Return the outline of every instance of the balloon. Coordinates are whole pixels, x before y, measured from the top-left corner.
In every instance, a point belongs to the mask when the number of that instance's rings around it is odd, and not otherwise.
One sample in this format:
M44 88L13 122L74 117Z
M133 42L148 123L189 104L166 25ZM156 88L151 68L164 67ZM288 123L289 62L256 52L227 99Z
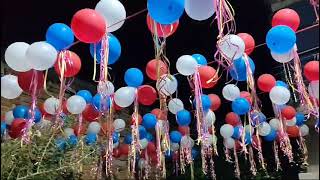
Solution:
M210 88L214 87L217 83L218 79L218 75L215 69L212 67L204 65L205 66L200 66L198 69L199 74L202 87L203 88Z
M227 84L222 90L222 94L224 98L230 101L234 101L235 99L240 97L240 90L236 85L232 84Z
M290 92L287 88L279 86L276 86L272 88L269 94L269 96L272 102L277 105L283 105L287 103L290 99Z
M121 2L120 1L112 0L100 0L97 4L95 8L95 10L103 16L106 22L107 24L108 22L108 32L113 32L117 30L122 27L126 18L126 12L125 8Z
M35 123L39 123L40 122L42 118L42 114L38 108L36 108L34 112L34 121ZM31 116L32 118L30 111L31 113L31 108L29 108L28 111L26 118L27 119L31 119Z
M207 127L211 127L213 123L214 124L216 120L216 118L215 113L211 110L209 109L206 113L204 117L204 121Z
M145 149L146 148L148 144L148 140L146 138L142 138L144 139L139 140L140 146L141 144L141 149Z
M1 122L1 136L3 136L7 128L7 124L5 122Z
M285 82L278 80L276 82L276 86L281 86L287 88L288 88L288 86Z
M16 118L12 123L8 132L8 134L9 134L11 138L15 139L21 136L23 132L22 130L24 129L27 121L24 119L20 118Z
M147 137L147 131L145 127L141 125L139 125L139 133L140 139L143 139Z
M243 98L244 98L251 104L252 104L252 100L251 95L249 92L245 91L241 91L240 93L240 97Z
M98 134L100 131L101 127L100 123L96 122L90 122L90 124L88 126L87 132L89 133Z
M147 128L148 129L154 128L155 127L157 123L157 119L155 115L150 113L146 114L143 116L143 123L142 121L143 126Z
M238 81L247 81L247 67L245 62L245 58L243 55L242 57L233 61L232 69L229 72L232 78ZM253 61L249 56L248 59L248 60L250 67L252 75L254 74L255 70L255 65Z
M158 78L158 71L157 67L159 67L159 77L160 77L168 72L168 68L166 64L162 61L160 60L154 59L150 61L147 64L146 69L146 73L149 78L153 80L157 80Z
M259 89L264 92L270 92L271 89L276 86L276 79L270 74L264 74L260 76L259 77L257 81L257 84Z
M149 142L154 140L154 138L152 134L148 132L147 133L146 137Z
M194 140L189 136L183 136L181 139L180 143L181 147L188 148L192 148L194 145Z
M122 119L116 119L115 121L114 119L113 125L115 133L116 132L120 132L124 130L126 124L124 120Z
M97 108L91 104L87 104L86 107L82 113L84 119L90 122L95 121L100 117L100 114Z
M213 111L214 111L218 110L221 105L221 100L219 96L215 94L208 94L209 97L211 102L211 107L209 108Z
M271 130L269 134L265 136L264 135L264 140L269 141L274 141L275 140L277 136L277 132L273 129L271 127Z
M173 114L177 114L177 112L182 110L184 109L184 105L182 101L180 99L176 98L172 99L171 99L168 104L168 108L171 113Z
M190 135L190 130L189 126L179 126L178 129L178 131L183 135L181 136Z
M252 135L251 134L246 132L245 137L245 144L247 145L252 143Z
M27 62L26 59L25 54L30 45L24 42L16 42L8 46L8 47L5 52L5 60L8 66L12 69L16 71L21 72L29 71L31 68Z
M93 145L97 140L97 134L93 133L88 133L85 138L85 143L89 145Z
M116 132L113 132L112 135L113 143L118 143L120 138L120 136L119 138L120 134Z
M181 126L188 126L191 122L191 115L189 111L185 110L180 110L182 111L178 111L176 115L178 125Z
M155 31L155 29L156 28L157 36L160 37L164 37L166 38L170 36L175 33L179 25L179 21L177 21L171 24L160 24L156 22L151 18L149 14L147 14L147 23L148 29L152 32L150 33L156 34ZM155 24L156 26L157 27L154 27Z
M77 92L76 95L81 96L84 100L85 98L86 103L91 103L92 99L92 95L90 91L86 90L81 90Z
M18 83L18 79L17 76L11 75L6 75L1 77L1 96L7 99L14 99L18 97L22 94L23 90L20 87Z
M66 138L72 136L70 135L75 135L74 130L75 129L69 128L64 128L64 131L63 131Z
M174 143L179 143L181 141L182 135L180 132L176 131L171 131L170 134L170 140Z
M285 25L290 27L293 31L297 31L298 28L300 24L300 18L297 12L292 9L286 8L278 11L273 15L272 22L272 26Z
M160 109L156 108L157 109L154 109L150 112L153 114L158 118L156 119L163 120L167 120L166 114L162 111Z
M309 61L304 67L304 74L306 78L310 81L314 81L319 80L319 61Z
M83 9L78 11L74 14L74 15L71 21L71 28L74 33L75 36L81 41L85 43L95 43L101 40L104 35L105 35L107 27L106 23L102 15L101 15L96 11L92 9Z
M309 83L308 90L310 96L314 98L319 99L319 80L315 81L312 81Z
M86 127L83 125L79 126L79 124L77 124L73 127L75 135L78 136L84 135L86 132Z
M72 135L68 137L68 144L72 146L74 146L78 143L78 139L77 136L73 135Z
M257 127L256 126L261 124L262 122L266 122L266 117L263 113L259 112L254 112L250 115L251 119L251 124L253 127Z
M232 137L232 138L236 139L240 139L244 130L243 131L243 126L239 125L241 126L238 126L234 127L234 131Z
M296 118L295 117L289 120L286 120L286 124L287 128L289 126L295 126L296 124Z
M296 42L296 35L294 31L289 27L288 26L278 25L279 26L275 26L268 31L266 38L266 43L268 47L271 51L275 53L282 54L289 52L294 46Z
M239 98L235 99L232 103L232 111L239 115L243 115L249 112L249 111L251 107L251 106L248 101L244 98Z
M300 134L301 136L305 136L309 134L309 127L306 125L302 125L300 128Z
M32 68L33 69L41 71L46 70L50 68L55 64L57 57L57 52L55 48L47 42L42 41L40 42L36 42L30 45L27 50L25 54L26 60L26 64Z
M286 130L289 137L294 138L296 138L300 136L300 130L298 126L288 126Z
M271 126L266 122L261 123L258 127L258 132L260 136L267 136L271 131Z
M254 128L252 128L252 126L248 124L248 125L245 126L244 129L246 133L253 135L254 133Z
M234 129L232 125L229 124L225 124L221 126L220 131L221 136L223 136L225 138L229 138L233 135L234 131Z
M140 114L138 114L138 120L137 118L138 124L142 124L142 118ZM131 124L134 125L135 123L135 118L134 114L132 115Z
M127 156L129 152L129 145L127 144L120 144L119 146L119 150L121 155Z
M159 92L163 95L169 96L176 92L178 85L178 83L175 77L171 75L166 75L165 73L157 82L156 86Z
M113 93L114 95L114 89L115 89L113 84L111 83L113 82L107 81L106 84L106 89L103 89L102 93L108 96L112 95Z
M147 3L147 8L150 15L155 21L161 24L171 24L177 21L182 15L184 11L185 3L185 1L183 0L164 0L160 2L157 0L148 0Z
M254 39L250 34L246 33L238 33L237 36L238 36L244 41L245 45L245 53L248 55L250 55L253 51L255 47L255 41Z
M184 55L177 59L176 65L177 71L181 74L185 76L187 76L191 75L195 73L198 65L197 66L197 62L192 56L188 55Z
M72 95L74 96L69 97L67 101L67 108L70 113L74 114L78 114L82 113L85 109L86 107L86 103L85 99L80 96L76 95Z
M192 57L197 61L198 65L199 65L202 66L200 65L206 66L207 64L207 60L203 55L199 54L193 54Z
M219 49L222 53L225 56L229 59L231 60L238 59L242 56L245 50L245 44L243 40L238 36L233 34L231 34L224 36L218 43L218 47Z
M59 100L57 98L51 97L47 99L46 99L44 103L44 108L47 113L52 115L56 114L56 113L58 109L59 104Z
M140 86L143 82L143 75L141 71L137 68L131 68L129 69L125 72L124 79L127 85L132 87L136 87Z
M37 84L36 88L37 90L36 94L39 94L41 89L43 88L44 82L44 76L43 72L34 70L29 70L31 71L24 72L20 72L18 75L18 82L20 87L26 92L30 94L32 94L32 92L34 88L35 83L35 79L37 79Z
M102 96L101 94L97 94L93 97L92 102L93 106L94 105L96 109L100 111L107 110L109 108L110 108L111 103L110 98L111 97L107 96L105 98L105 102L101 102L103 97Z
M228 138L224 139L224 146L229 149L233 149L235 146L235 140L231 138Z
M187 14L190 18L198 21L202 21L207 19L211 17L214 13L215 12L214 7L214 1L208 0L196 0L198 1L190 0L186 0L185 3L185 10Z
M142 104L143 105L147 105L145 106L151 105L156 101L157 97L157 92L152 86L148 85L143 85L138 88L138 102Z
M170 149L173 151L175 151L179 150L179 144L177 143L170 143ZM184 136L182 137L187 137L185 136Z
M79 72L81 68L81 60L79 56L75 53L71 51L67 50L63 52L60 52L57 60L55 64L54 65L55 72L61 77L62 75L62 68L64 68L64 77L72 77L76 76Z
M292 49L285 53L278 53L271 51L271 55L274 60L280 63L285 63L289 62L293 59L294 59L296 48L297 48L295 44L294 47Z
M271 119L269 122L269 124L273 129L277 130L280 130L280 123L281 123L279 119L273 118L275 119Z
M299 112L297 112L295 116L296 120L296 125L300 127L304 124L305 118L303 113Z
M70 27L65 24L61 23L53 23L48 29L46 33L46 42L52 45L56 50L60 51L69 47L74 41L74 35Z
M26 119L28 115L29 109L27 106L23 105L20 105L16 106L13 110L13 114L14 118L19 118Z
M107 36L108 38L109 49L108 60L108 65L111 65L118 61L121 55L121 46L120 42L117 38L117 37L110 33L109 32ZM101 41L96 44L96 61L99 65L101 62L101 56L100 52L103 50L102 43ZM95 51L94 48L94 44L90 44L90 53L93 58L94 58Z
M117 105L124 108L130 106L133 102L135 98L135 94L136 88L130 87L122 87L115 92L114 100Z
M210 109L211 105L211 100L209 96L204 94L203 94L199 97L201 97L202 107L204 111L208 111ZM194 107L196 107L196 99L192 102L194 103Z
M294 107L290 106L287 106L281 110L281 114L284 118L288 120L294 118L296 114L296 111Z
M57 148L61 151L63 151L66 147L66 143L65 139L61 138L59 138L55 140L55 144Z
M241 124L239 115L237 115L237 114L233 112L229 112L226 116L225 118L225 122L228 124L233 125L231 126L236 126L240 124Z
M5 122L7 125L11 125L11 124L14 119L13 111L9 111L5 113Z

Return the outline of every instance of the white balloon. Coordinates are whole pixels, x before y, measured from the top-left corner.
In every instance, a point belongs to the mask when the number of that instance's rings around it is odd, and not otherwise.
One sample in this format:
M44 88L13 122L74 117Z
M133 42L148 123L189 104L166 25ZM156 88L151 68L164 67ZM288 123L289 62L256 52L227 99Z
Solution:
M126 124L124 120L122 119L116 119L113 123L114 131L116 132L120 132L124 130Z
M300 134L301 136L305 136L309 134L309 127L308 126L304 124L304 126L303 124L300 128Z
M115 89L113 83L109 81L106 82L106 88L107 86L105 94L108 96L112 95L113 93L114 95L114 91Z
M272 102L277 105L283 105L287 103L290 99L290 92L287 88L280 86L276 86L272 88L269 94L269 96Z
M117 148L119 146L119 142L115 142L117 143L113 143L113 149Z
M65 128L64 131L64 133L66 137L70 137L71 135L75 135L74 130L75 129L69 128Z
M308 87L308 91L311 97L318 99L319 99L319 80L315 81L312 81L310 82Z
M1 78L1 96L7 99L14 99L20 96L23 91L20 87L18 83L18 79L17 76L11 75L6 75L2 77Z
M233 149L235 146L235 140L232 138L228 138L224 139L224 146L229 149Z
M185 10L188 16L193 19L196 20L200 21L205 20L211 17L214 13L214 1L210 0L186 0L185 3Z
M179 146L180 147L178 143L170 143L170 149L173 151L175 151L179 150Z
M46 99L44 103L44 109L47 113L52 115L56 114L56 113L58 109L59 103L59 99L53 97L49 97L51 98Z
M184 55L179 58L178 59L176 63L176 67L178 72L183 75L188 76L194 74L196 72L198 65L197 61L190 55Z
M260 136L267 136L271 131L271 126L266 122L261 123L258 127L258 132Z
M233 34L229 34L229 35L224 36L218 44L219 49L222 51L223 55L232 60L239 59L243 54L245 50L245 44L243 40L238 36Z
M148 140L145 138L140 140L139 139L140 146L141 144L141 149L145 149L146 148L148 144Z
M217 137L214 135L209 134L206 136L204 136L204 142L208 145L212 145L217 143Z
M36 42L30 45L26 52L26 57L28 65L33 69L41 71L46 70L50 68L55 64L57 57L57 52L55 48L47 42L42 41L40 42Z
M8 111L7 113L6 111L5 118L5 122L7 125L11 125L14 119L13 112L14 111Z
M8 47L5 52L5 60L9 67L14 70L20 72L25 72L30 70L31 68L27 63L25 55L27 50L30 45L24 42L15 42Z
M108 32L113 32L117 30L122 27L126 18L126 11L122 3L118 0L102 0L98 2L95 8L96 11L103 15L106 21L108 28L107 27Z
M295 126L296 124L296 117L294 117L294 118L290 120L286 120L286 125L289 126Z
M163 75L157 83L156 86L159 92L164 95L169 96L176 92L178 85L178 83L175 77L174 76L165 74L166 75Z
M194 145L194 140L189 136L186 135L182 137L180 143L181 147L188 148L192 148Z
M146 160L145 160L142 158L140 158L138 164L139 169L144 169L147 164L146 165Z
M97 134L100 132L101 125L97 122L91 122L88 127L88 133L92 133Z
M177 114L177 112L184 109L184 105L182 101L181 100L177 98L174 98L170 100L168 104L168 108L171 113L173 114Z
M277 130L280 130L280 123L281 123L279 119L273 118L275 119L271 119L269 122L269 124L273 129Z
M69 98L68 98L66 106L67 106L67 110L72 114L79 114L83 112L86 107L86 102L84 98L80 96L76 95L74 95Z
M293 48L292 50L291 50L287 53L283 54L279 54L272 52L271 53L272 58L276 61L280 63L286 63L290 61L294 58L294 52L295 52Z
M232 84L228 84L223 88L222 93L224 98L230 101L234 101L236 98L240 97L240 90L236 85Z
M221 126L220 131L221 136L223 136L225 138L229 138L233 135L234 131L234 129L232 125L228 124L223 124L225 125Z
M207 113L206 113L204 118L206 126L208 127L212 127L210 126L215 123L216 118L215 113L211 110L209 109Z
M114 100L117 105L124 108L130 106L134 101L135 100L136 88L132 87L122 87L115 92Z
M251 136L254 132L254 128L250 125L246 125L244 128L246 133L250 133L251 132ZM251 128L251 131L250 130Z

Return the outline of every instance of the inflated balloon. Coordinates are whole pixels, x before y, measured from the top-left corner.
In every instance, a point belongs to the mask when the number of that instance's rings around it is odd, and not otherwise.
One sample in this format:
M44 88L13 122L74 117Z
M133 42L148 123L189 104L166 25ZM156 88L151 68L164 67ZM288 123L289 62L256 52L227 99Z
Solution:
M296 113L296 111L294 107L290 106L287 106L281 110L281 114L285 119L289 120L295 117Z
M314 81L319 80L319 61L309 61L304 67L304 74L306 78L310 81Z
M114 94L114 88L115 90L113 83L109 81L106 82L106 87L104 91L100 93L106 94L105 95L109 96L113 94Z
M88 133L85 138L85 143L89 145L94 145L92 144L96 143L97 139L97 134L93 133Z
M215 94L208 94L209 97L211 102L211 107L209 108L213 111L214 111L218 110L221 105L221 100L219 96Z
M30 66L29 65L26 60L25 54L30 45L24 42L16 42L8 46L8 47L5 52L5 60L8 66L12 69L16 71L21 72L29 71L32 67Z
M147 23L148 29L152 32L150 33L156 34L155 32L157 32L157 35L159 37L164 37L166 38L170 36L175 33L179 25L179 21L177 21L171 24L160 24L156 22L151 18L149 14L147 14ZM156 25L156 27L153 26Z
M189 126L180 126L179 125L178 130L183 136L187 135L190 135L190 130Z
M78 114L82 113L85 109L86 107L86 103L85 99L80 96L76 95L74 95L69 98L68 97L67 104L67 108L70 113L74 114Z
M251 121L251 125L254 127L255 127L263 122L266 122L266 118L267 119L265 115L263 113L259 112L254 112L250 114Z
M246 33L238 33L240 34L236 34L244 41L245 45L245 53L248 55L250 55L253 51L255 47L255 41L254 39L250 34Z
M308 90L310 96L314 98L319 99L319 80L315 81L312 81L309 83Z
M231 126L236 126L240 124L241 124L239 115L237 115L237 114L233 112L229 112L226 116L225 118L225 122L228 124L233 125Z
M216 71L213 67L204 65L204 66L199 67L198 70L202 87L203 88L210 88L214 87L217 83L218 79L218 75Z
M199 54L193 54L192 57L197 61L198 65L199 65L202 66L200 65L206 66L207 64L207 60L203 55Z
M165 74L157 82L156 86L159 92L164 95L169 96L176 92L178 85L178 83L175 77L174 76Z
M242 134L244 131L243 125L242 127L241 125L239 126L234 127L234 131L232 137L232 138L236 139L240 139L242 135Z
M69 128L64 128L64 130L63 131L66 138L72 136L70 135L75 135L74 130L75 129Z
M13 123L14 118L13 111L9 111L5 113L5 122L7 125L11 125L12 121Z
M245 91L241 91L240 93L240 97L247 99L247 101L251 104L252 104L252 100L251 95L249 92Z
M44 108L47 113L52 115L56 114L58 109L59 103L59 99L53 97L49 97L51 98L46 99L44 103Z
M149 142L154 140L154 138L152 134L148 132L147 133L146 137Z
M249 111L251 107L250 103L244 98L239 98L235 99L232 103L232 108L233 112L234 112L239 115L243 115L249 112Z
M3 136L7 128L7 124L5 122L1 122L1 136Z
M269 96L272 102L277 105L283 105L287 103L290 99L290 92L287 88L280 86L276 86L272 88L269 94Z
M79 124L75 124L73 128L74 130L75 135L79 137L80 136L84 135L86 133L87 129L86 128L82 123L81 127Z
M287 128L289 126L295 126L296 125L296 121L297 121L295 117L289 120L286 120L286 124Z
M130 87L122 87L115 92L114 100L117 105L124 108L130 106L133 102L135 98L135 94L136 88Z
M176 151L179 150L179 144L177 143L170 143L170 148L172 151ZM184 135L183 137L185 137Z
M275 88L276 83L276 79L270 74L264 74L260 76L259 77L257 81L257 84L259 89L264 92L270 92L270 91L274 86Z
M24 129L27 121L25 119L17 118L16 120L15 118L11 125L9 130L8 133L9 134L11 138L15 139L21 136L23 132L22 130Z
M127 85L132 87L136 87L140 86L143 82L144 78L143 77L143 73L137 68L131 68L129 69L125 72L124 79Z
M26 119L28 115L29 111L29 108L27 106L23 105L20 105L16 106L13 110L13 115L15 119L18 118Z
M295 116L296 120L296 125L300 127L304 124L305 120L304 114L300 112L297 112Z
M145 127L141 125L140 124L138 129L139 131L139 135L140 137L138 138L143 139L147 137L147 131Z
M81 60L79 56L75 53L71 51L67 50L64 52L60 52L57 60L54 65L54 68L59 77L62 75L62 69L64 69L64 77L71 77L76 76L79 72L81 68Z
M156 101L157 97L157 92L152 86L148 85L143 85L138 88L138 102L142 104L143 105L147 105L145 106L151 105Z
M157 80L158 78L158 71L157 67L159 67L159 77L160 77L168 72L168 68L166 64L162 61L160 60L154 59L150 61L147 64L146 69L146 73L149 78L153 80Z
M235 140L229 137L225 139L224 140L224 146L229 149L233 149L235 146Z
M261 123L258 127L258 132L260 136L266 136L270 133L271 129L271 126L266 122Z
M128 144L120 144L118 149L119 149L121 156L128 156L129 152L129 148L130 149Z
M204 94L203 94L199 97L201 98L202 108L204 111L208 111L211 107L212 103L211 105L211 100L209 96ZM193 102L194 106L195 108L196 106L196 100L195 98Z
M309 127L306 125L302 125L300 128L300 134L301 136L305 136L309 134Z
M118 143L120 138L119 136L121 135L117 132L113 132L112 135L113 143Z
M211 17L214 13L214 1L208 0L196 0L198 1L190 0L185 0L185 10L188 16L193 19L198 21L202 21L207 19Z
M287 83L283 82L284 81L277 80L276 82L276 86L281 86L287 88L289 87Z
M7 99L14 99L18 97L22 94L23 90L21 88L18 83L18 79L17 76L11 75L6 75L1 77L1 96Z
M105 20L108 25L108 32L113 32L117 30L122 27L126 18L126 12L125 8L121 2L116 0L102 0L98 2L95 8L95 10L101 14L105 19Z
M143 120L142 123L145 128L150 129L155 127L157 123L157 119L155 115L150 113L148 113L143 116Z
M223 124L225 125L221 126L220 131L221 136L223 136L225 138L229 138L233 135L234 131L234 129L232 125L228 124Z
M126 124L124 120L122 119L116 119L115 121L114 119L113 125L115 133L116 132L120 132L124 130Z
M67 143L73 147L74 146L78 143L78 139L77 136L73 135L70 136L66 139L68 140Z
M229 72L232 78L238 81L247 81L247 67L245 62L245 58L243 55L242 57L233 61L233 65L230 67L232 67ZM254 74L255 70L255 65L253 61L249 56L248 58L248 62L249 62L252 75Z
M142 124L142 117L139 113L138 116L138 120L137 118L138 124ZM135 118L134 114L132 115L131 124L134 125L135 124L135 120L134 116Z
M195 73L198 65L197 66L197 62L192 56L188 55L184 55L177 59L176 65L177 71L181 74L185 76L187 76L191 75Z
M172 99L171 99L168 104L168 107L169 111L173 114L175 114L179 111L184 109L184 105L182 101L180 99L176 98Z
M93 106L94 105L97 110L101 111L108 110L106 109L110 108L111 103L110 98L109 96L105 97L105 101L103 102L102 103L102 98L103 98L101 94L97 94L93 97L92 102Z
M39 123L40 122L42 118L42 114L40 110L37 108L36 108L34 112L34 121L35 123ZM29 108L28 111L26 118L27 119L31 119L32 117L30 111L31 113L31 108Z
M191 122L191 115L189 111L185 110L180 110L182 111L178 111L176 115L178 125L181 126L188 126Z
M286 8L278 11L273 15L272 22L272 26L285 25L291 27L293 31L297 31L298 28L300 24L300 18L297 12L292 9Z
M285 63L289 62L294 59L296 49L295 51L295 47L293 48L289 51L285 53L278 53L271 51L271 55L274 60L280 63Z
M183 0L164 0L160 2L156 0L148 0L147 3L147 8L150 15L155 21L161 24L171 24L177 21L182 15L184 11L185 3L185 1Z
M65 150L66 146L66 140L62 138L59 138L55 140L55 146L56 146L58 150L62 151Z
M273 118L275 119L271 119L269 122L269 124L273 129L277 130L280 130L280 123L281 123L279 119Z
M264 135L264 140L268 141L271 142L269 141L274 141L276 139L277 135L277 134L276 130L275 130L271 128L271 130L269 134L265 136Z
M190 148L192 148L194 145L194 140L189 136L183 136L181 139L180 143L181 147Z
M35 70L29 70L31 71L24 72L20 72L18 75L18 81L19 85L23 91L28 92L26 93L32 94L32 92L34 88L34 82L37 78L37 90L36 94L39 94L41 89L43 89L44 83L44 76L43 72Z
M240 58L243 54L245 50L245 44L243 40L238 36L233 34L230 34L225 36L219 41L218 46L219 49L225 57L231 60L232 60Z
M148 154L151 154L156 152L156 147L154 143L152 142L148 142L147 148Z
M215 113L211 110L209 109L206 113L204 117L204 120L206 121L204 121L207 126L207 127L211 127L213 123L214 125L216 118Z
M236 85L232 84L227 84L222 90L222 94L224 98L230 101L234 101L235 99L240 97L240 90Z
M91 103L92 99L92 95L90 91L86 90L82 90L78 91L76 95L81 96L84 100L85 98L86 103Z
M83 9L78 11L74 14L74 15L71 21L71 28L76 38L83 42L88 43L96 43L102 39L102 38L105 34L107 29L107 25L103 16L96 11L92 9Z
M42 41L40 42L36 42L30 45L27 50L25 54L26 60L26 64L32 68L33 69L41 71L46 70L50 68L55 64L57 57L58 54L56 49L50 44L46 42Z
M146 148L148 144L148 140L146 138L142 138L144 139L139 140L140 146L141 144L141 149L145 149Z
M252 142L252 135L250 133L246 132L245 137L245 142L246 146L247 144L251 144Z
M180 132L176 131L171 131L170 134L170 140L174 143L180 143L182 136L182 134Z
M96 121L100 116L100 114L98 110L95 106L91 104L87 104L86 107L82 113L84 119L90 122L92 121Z
M59 51L68 48L74 41L74 35L70 27L65 24L61 23L53 23L48 29L46 33L46 42L52 45L55 49Z
M100 131L101 127L100 123L96 122L90 122L90 124L88 126L87 132L90 133L98 134Z
M282 54L289 52L294 46L296 42L296 35L294 31L289 27L288 26L278 25L279 26L275 26L268 31L266 38L266 43L268 47L271 51L275 53Z
M286 129L287 133L289 137L296 138L300 136L300 130L298 126L288 126Z
M249 124L245 126L244 129L246 133L253 135L254 133L254 128L250 125Z

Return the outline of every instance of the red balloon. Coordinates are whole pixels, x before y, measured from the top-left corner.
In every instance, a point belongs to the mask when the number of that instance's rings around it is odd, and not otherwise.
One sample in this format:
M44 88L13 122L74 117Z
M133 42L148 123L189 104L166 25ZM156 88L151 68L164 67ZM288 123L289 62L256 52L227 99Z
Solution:
M319 80L319 61L311 61L307 63L304 67L304 74L306 78L310 81L314 81Z
M152 142L148 142L147 149L147 151L149 156L155 153L156 153L156 147L154 143Z
M64 114L70 114L67 108L67 101L65 100L63 100L62 105L62 109Z
M59 77L61 76L61 69L63 65L63 63L65 63L64 72L64 77L72 77L78 74L81 68L81 60L79 56L75 53L71 51L67 50L64 54L65 54L65 56L61 55L64 53L62 52L60 52L57 60L54 66L54 68Z
M119 147L119 149L121 156L128 156L129 152L129 145L127 144L120 144Z
M85 109L82 113L84 119L90 122L95 121L100 117L100 114L98 110L91 104L87 104Z
M101 15L96 11L95 10L86 8L81 10L77 11L74 15L71 22L71 28L74 33L75 36L81 41L87 43L96 43L100 41L102 39L106 32L107 26L104 17Z
M147 64L146 69L146 73L149 78L153 80L157 80L157 75L158 71L157 67L160 67L159 72L159 77L160 77L165 74L167 74L168 70L168 68L166 64L162 61L160 60L154 59L150 61Z
M26 122L26 120L21 118L17 118L16 120L15 118L10 126L10 130L9 128L8 134L9 134L11 138L15 139L19 137L21 137L23 132L21 131L25 128Z
M45 111L44 106L44 104L41 104L39 107L39 109L43 117L48 118L52 117L53 116L49 114Z
M22 89L26 92L30 94L32 94L32 91L34 87L33 78L37 77L37 94L39 94L41 90L42 88L43 90L44 80L44 76L43 72L35 70L30 70L26 72L19 72L18 75L18 83L21 88Z
M157 109L154 109L150 112L155 115L156 115L157 119L162 120L167 120L167 117L165 113L160 110L161 109L155 108Z
M291 106L288 106L284 107L281 111L281 113L284 118L288 120L292 120L295 116L296 115L296 111L295 108L294 108Z
M121 152L120 152L119 148L115 148L114 150L113 148L113 157L118 158L121 156Z
M298 28L300 24L300 18L297 12L291 9L287 8L283 9L282 9L275 13L272 20L272 27L279 25L284 25L288 26L294 30L292 31L296 31Z
M141 151L140 158L145 159L146 157L146 150L144 149Z
M244 41L245 45L245 53L248 55L250 55L253 51L255 47L255 41L254 39L250 34L246 33L238 33L240 34L236 34Z
M230 112L226 115L225 120L226 123L231 125L235 127L236 126L240 124L241 124L240 119L240 118L237 114L233 112Z
M259 89L264 92L270 92L270 91L276 84L276 79L270 74L264 74L262 75L258 78L257 83Z
M82 123L82 126L79 126L79 124L77 124L73 127L75 135L77 136L81 136L85 134L86 132L86 128Z
M252 104L252 100L251 95L249 92L245 91L241 91L240 93L240 97L247 99L247 101L251 104Z
M198 71L200 76L201 84L203 88L210 88L214 87L217 83L218 79L218 75L213 67L207 66L202 66L198 68Z
M142 117L139 113L138 118L138 123L139 125L142 124ZM133 113L131 120L131 124L134 125L135 122L134 115Z
M151 164L155 166L156 164L157 166L158 160L157 154L154 153L154 154L149 155L149 157L151 160Z
M300 134L299 127L297 126L287 126L287 127L286 131L289 137L295 138L300 136Z
M151 105L156 101L157 97L157 92L152 86L148 85L143 85L138 88L138 102L142 104L147 106L150 105Z
M155 29L154 25L156 25L157 33L159 37L168 37L173 34L174 34L177 29L179 25L179 21L176 21L175 23L167 25L160 24L156 22L151 18L149 14L147 14L147 25L149 30L154 34L155 34Z
M211 101L211 110L214 111L218 110L221 105L221 100L219 96L215 94L210 94L208 95Z
M182 135L182 136L189 135L190 134L190 130L189 126L180 126L179 125L178 130Z

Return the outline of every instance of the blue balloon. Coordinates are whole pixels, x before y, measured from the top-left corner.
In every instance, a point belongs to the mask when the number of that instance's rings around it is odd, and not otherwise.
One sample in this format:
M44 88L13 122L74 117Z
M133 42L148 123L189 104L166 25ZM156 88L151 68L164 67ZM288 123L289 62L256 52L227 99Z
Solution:
M14 118L22 118L26 119L28 117L28 113L29 109L27 106L23 105L20 105L16 106L13 110L13 114Z
M231 70L229 72L232 78L238 81L246 81L247 79L247 71L244 56L242 56L242 57L233 61L233 65ZM248 57L249 63L252 73L253 75L255 71L255 65L253 61L250 57Z
M147 8L150 15L155 21L161 24L171 24L179 20L179 19L182 15L184 11L184 8L185 0L160 0L162 1L156 0L148 0L147 3Z
M199 65L203 65L203 66L207 65L207 60L203 55L199 54L193 54L192 57L196 59L196 60Z
M180 143L182 136L183 135L179 132L177 131L173 131L171 132L170 133L170 140L175 143Z
M250 114L251 120L252 118L251 124L254 128L255 127L264 122L266 122L267 119L265 115L261 112L252 112L254 113Z
M282 25L278 25L280 26L275 26L268 31L266 38L266 43L269 49L273 52L279 54L284 54L290 51L294 46L296 42L296 35L295 33L290 27Z
M42 115L41 111L37 108L36 107L34 117L34 121L35 123L39 123L42 117ZM31 118L31 114L29 112L27 115L27 119L30 119ZM30 110L29 108L28 112Z
M61 23L54 23L56 24L52 24L48 29L46 33L46 42L52 45L55 49L59 51L64 49L70 46L74 41L74 36L73 32L70 27L65 24Z
M177 117L177 121L178 125L183 126L188 126L191 122L191 115L189 111L185 110L180 110L179 112L178 110L176 117Z
M103 103L101 103L102 95L97 93L92 99L92 103L100 112L104 106L104 109L109 108L110 108L111 104L110 97L108 96L106 97L106 101Z
M298 126L302 126L304 124L305 120L304 114L300 112L297 112L296 115L296 125Z
M91 145L93 145L97 140L97 134L93 133L88 133L85 138L85 140L86 144Z
M276 86L281 86L287 88L288 88L288 86L285 82L278 80L276 82Z
M78 91L76 95L80 96L84 98L87 104L90 103L91 103L93 97L92 96L91 92L87 90L82 90Z
M210 97L207 95L203 94L201 95L202 107L204 111L208 111L210 108L212 104L211 103ZM193 103L195 108L196 108L196 100L194 99Z
M140 139L143 139L147 137L147 131L145 127L140 125L139 126L139 133Z
M243 115L247 113L248 111L249 113L250 107L251 107L249 102L244 98L239 98L235 99L232 103L232 111L239 115Z
M156 116L154 114L148 113L143 116L143 120L142 125L146 128L148 129L153 128L156 126L157 120Z
M193 148L192 149L192 153L191 151L192 157L194 160L197 159L198 155L199 155L199 151L197 149Z
M266 136L264 136L264 140L268 141L271 142L269 141L274 141L277 136L277 134L276 129L275 131L272 127L270 133Z
M115 143L119 142L120 137L120 133L117 132L113 132L112 136L113 140L113 143Z
M1 122L1 137L3 135L7 127L6 123L5 122Z
M78 141L78 140L77 136L73 135L72 135L68 137L68 144L72 146L73 146L77 145Z
M147 132L147 136L146 137L149 142L152 142L154 139L153 135L151 133Z
M235 128L234 126L234 131L232 137L232 138L236 139L240 139L243 131L243 126L236 126Z
M127 134L124 138L124 143L127 144L131 144L133 139L133 138L131 134Z
M109 52L108 61L108 65L111 65L115 63L120 58L121 52L121 45L119 41L116 36L115 36L110 33L108 34L109 46ZM98 64L100 64L101 60L101 54L100 56L101 46L101 42L100 42L96 44L96 59ZM94 44L90 44L90 53L93 58L94 56Z
M59 138L55 140L55 144L58 149L60 150L64 150L66 147L66 143L65 139L61 138Z
M141 85L142 85L144 79L143 74L138 68L131 68L129 69L125 72L124 79L127 85L133 87L137 87Z
M250 133L246 132L245 137L245 144L251 144L252 142L252 135Z

